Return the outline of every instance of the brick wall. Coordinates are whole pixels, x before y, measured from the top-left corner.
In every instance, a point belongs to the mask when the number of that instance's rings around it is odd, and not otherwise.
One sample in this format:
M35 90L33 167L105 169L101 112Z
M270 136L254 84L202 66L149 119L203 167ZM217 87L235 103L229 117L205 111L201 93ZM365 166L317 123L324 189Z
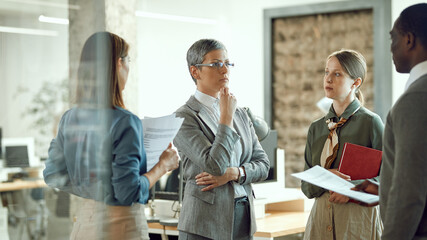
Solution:
M316 102L324 97L323 84L323 74L327 56L333 52L345 48L353 49L362 53L367 60L368 70L368 76L361 88L365 98L365 106L373 111L373 25L372 10L357 11L283 18L278 18L273 21L273 78L272 82L273 92L273 128L278 130L278 147L285 149L286 159L286 187L300 187L300 181L290 176L291 173L302 171L304 167L304 152L307 133L310 123L324 115L316 106Z

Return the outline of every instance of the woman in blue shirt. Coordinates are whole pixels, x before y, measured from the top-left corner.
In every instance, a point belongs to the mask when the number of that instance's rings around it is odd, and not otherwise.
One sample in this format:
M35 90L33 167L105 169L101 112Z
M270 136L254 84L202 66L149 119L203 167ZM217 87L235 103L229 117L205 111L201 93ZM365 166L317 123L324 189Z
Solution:
M161 155L158 163L147 173L146 168L146 156L143 143L143 130L141 121L137 116L126 110L123 101L122 93L127 80L129 69L128 45L125 40L114 34L107 32L98 32L89 37L83 48L79 65L75 106L69 110L62 116L56 138L52 140L49 150L49 157L46 162L46 168L43 173L45 181L49 186L68 192L84 199L79 206L70 239L148 239L148 229L144 214L144 204L148 201L149 189L165 173L178 167L178 156L171 144Z

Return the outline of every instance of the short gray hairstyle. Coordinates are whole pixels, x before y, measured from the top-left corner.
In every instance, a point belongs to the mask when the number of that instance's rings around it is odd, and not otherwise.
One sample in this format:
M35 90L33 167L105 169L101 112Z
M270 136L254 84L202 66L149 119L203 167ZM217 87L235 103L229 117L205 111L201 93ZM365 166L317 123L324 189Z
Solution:
M191 72L190 67L199 64L203 63L205 55L214 50L216 50L220 49L226 51L228 51L227 50L224 44L217 40L213 39L201 39L197 41L188 49L187 54L187 61L188 69L193 80L197 85L197 82L195 78L191 75Z

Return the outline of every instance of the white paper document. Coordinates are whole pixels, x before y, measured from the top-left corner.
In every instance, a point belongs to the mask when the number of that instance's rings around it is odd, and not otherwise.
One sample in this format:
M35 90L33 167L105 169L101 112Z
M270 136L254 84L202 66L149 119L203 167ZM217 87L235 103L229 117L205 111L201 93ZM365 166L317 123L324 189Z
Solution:
M363 192L351 190L355 185L350 182L343 179L322 167L317 165L303 172L291 174L293 176L317 186L333 191L351 198L356 200L370 204L380 201L377 195L370 194Z
M150 171L159 160L159 158L163 151L166 150L170 142L172 142L174 138L179 130L184 120L183 118L177 118L174 113L166 116L155 118L145 117L142 121L144 136L144 147L146 152L147 162L147 172Z

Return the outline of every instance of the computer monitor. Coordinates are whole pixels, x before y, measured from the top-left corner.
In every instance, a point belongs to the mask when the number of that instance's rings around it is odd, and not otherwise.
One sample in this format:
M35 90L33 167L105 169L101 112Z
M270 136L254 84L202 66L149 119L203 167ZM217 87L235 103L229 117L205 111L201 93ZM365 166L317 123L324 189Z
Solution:
M4 160L4 167L14 168L15 167L25 168L28 167L36 167L40 166L40 160L35 157L34 144L34 138L30 137L24 138L2 138L2 151Z
M28 148L26 145L19 145L17 146L5 146L5 166L8 167L18 167L23 168L30 167Z
M277 143L278 139L277 130L270 130L269 135L259 142L266 153L270 162L270 168L267 179L262 182L272 182L277 181L277 158L276 154L277 150Z
M180 186L179 178L179 174L180 168L177 168L168 174L164 175L155 185L152 189L151 193L150 194L150 198L168 200L179 201L179 184Z
M269 201L274 201L273 196L280 191L285 188L285 154L284 150L277 147L277 130L270 130L270 134L267 138L260 142L267 154L269 158L270 162L270 170L267 179L263 181L257 182L252 185L254 193L257 199L265 199ZM269 140L269 136L271 139Z

